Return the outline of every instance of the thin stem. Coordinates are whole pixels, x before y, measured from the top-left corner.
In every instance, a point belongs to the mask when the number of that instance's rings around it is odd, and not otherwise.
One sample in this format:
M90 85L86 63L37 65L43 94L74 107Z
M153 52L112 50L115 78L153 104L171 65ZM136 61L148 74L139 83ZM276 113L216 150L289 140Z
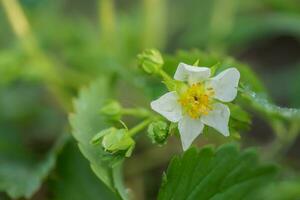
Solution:
M169 91L173 91L178 89L178 82L177 82L170 77L162 68L158 73L163 79L163 83L165 84Z
M158 74L166 81L169 81L173 79L165 72L165 71L161 69Z
M129 131L129 135L132 136L133 136L147 127L153 120L154 119L150 118L148 119L147 119L143 121L131 129Z
M125 115L131 115L137 117L147 117L151 116L152 113L149 111L145 109L141 108L125 108L122 110L122 114Z

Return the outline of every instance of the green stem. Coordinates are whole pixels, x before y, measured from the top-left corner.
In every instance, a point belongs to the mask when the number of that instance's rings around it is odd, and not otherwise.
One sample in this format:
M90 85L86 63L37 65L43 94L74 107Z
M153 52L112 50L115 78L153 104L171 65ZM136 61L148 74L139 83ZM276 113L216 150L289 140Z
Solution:
M165 84L169 91L172 91L176 89L176 85L174 80L162 69L157 73L162 77L163 81L164 85Z
M158 73L165 81L168 81L173 80L165 71L161 69Z
M152 115L153 114L149 111L143 108L124 108L121 113L124 115L129 115L137 117L148 117Z
M129 133L130 136L134 136L135 135L139 132L146 128L153 120L154 119L151 118L147 119L143 121L131 129L130 129L128 133Z

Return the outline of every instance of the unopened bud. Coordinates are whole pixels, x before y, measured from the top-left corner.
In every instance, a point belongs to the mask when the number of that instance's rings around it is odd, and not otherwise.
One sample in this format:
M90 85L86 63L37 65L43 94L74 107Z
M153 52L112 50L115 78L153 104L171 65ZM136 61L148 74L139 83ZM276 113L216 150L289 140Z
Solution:
M122 106L116 101L111 101L109 102L100 109L101 113L113 119L118 120L119 120L121 116Z
M106 129L102 131L95 135L91 141L92 144L97 144L101 143L105 151L110 152L108 153L124 152L126 157L130 156L135 146L135 142L129 134L127 129L117 129L113 127L112 128Z
M164 121L156 121L151 123L148 128L148 135L152 141L153 143L160 144L160 145L165 144L167 139L169 135L169 128L168 124Z
M146 72L150 74L156 73L156 72L160 70L164 63L163 59L159 51L155 49L145 49L144 52L138 55L139 66Z

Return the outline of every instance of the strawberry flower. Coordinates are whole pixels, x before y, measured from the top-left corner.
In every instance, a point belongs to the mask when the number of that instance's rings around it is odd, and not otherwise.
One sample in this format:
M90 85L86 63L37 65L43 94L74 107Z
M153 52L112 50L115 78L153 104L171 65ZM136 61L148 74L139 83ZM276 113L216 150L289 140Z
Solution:
M212 127L225 136L230 136L228 125L230 115L230 111L227 105L226 105L221 102L230 102L234 100L237 94L237 90L240 74L236 68L230 68L211 78L211 72L210 68L193 66L182 63L180 63L175 73L174 78L176 80L184 83L184 87L181 87L180 90L170 91L159 98L151 102L151 108L163 116L170 121L176 123L178 122L178 127L182 143L183 149L184 150L188 149L197 136L203 132L204 125Z

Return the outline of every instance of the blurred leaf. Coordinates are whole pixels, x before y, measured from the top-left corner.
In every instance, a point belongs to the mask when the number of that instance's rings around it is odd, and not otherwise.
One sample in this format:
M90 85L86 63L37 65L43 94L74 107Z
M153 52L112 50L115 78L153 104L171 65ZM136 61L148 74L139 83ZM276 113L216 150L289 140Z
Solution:
M261 197L256 200L266 200L264 199L273 200L298 200L300 197L300 180L291 180L293 181L286 180L288 181L284 181L277 183L275 183L265 188L260 196Z
M261 14L254 17L251 15L238 17L236 22L234 26L234 31L230 34L226 40L227 44L232 47L238 47L236 46L242 47L256 40L261 39L265 37L275 36L284 34L293 36L296 38L300 38L300 29L298 25L300 21L300 15L290 14L292 13L286 13L275 12L271 13Z
M252 91L249 87L245 86L240 90L242 94L243 97L248 100L250 104L246 105L250 105L255 109L270 117L278 117L291 120L299 120L300 118L300 109L290 108L286 108L278 106L270 102L265 96Z
M18 198L23 197L30 198L39 188L44 180L55 165L57 153L59 152L63 145L66 139L65 135L61 136L51 150L47 154L44 158L40 160L36 160L28 150L23 146L18 134L14 134L10 131L10 135L5 135L5 132L0 134L0 190L5 192L12 198Z
M58 158L55 176L53 180L51 180L51 188L54 195L53 199L56 200L84 200L82 199L91 200L112 200L117 199L113 193L96 177L89 166L88 161L83 158L74 142L72 141L67 144L64 149L62 153Z
M90 87L82 89L77 100L74 103L75 113L70 115L70 122L73 130L72 134L78 142L79 147L84 156L89 160L92 168L95 173L112 191L118 193L122 198L126 199L126 193L122 182L121 167L121 163L113 167L110 166L107 161L103 160L103 156L106 154L103 149L99 146L92 145L90 142L94 135L100 131L110 126L110 125L106 123L104 117L100 113L100 109L104 104L106 99L109 98L110 90L109 92L110 80L108 77L102 77L96 81L91 84Z
M244 110L238 105L237 104L229 103L230 104L226 104L228 105L230 109L230 114L232 115L230 115L233 119L246 123L251 123L251 119L248 113Z
M239 138L239 133L243 132L241 131L246 131L250 129L251 121L251 119L250 115L237 104L230 103L226 105L228 105L230 109L230 119L229 124L231 135L233 134L237 134L234 136Z
M237 146L232 144L230 145L225 145L216 150L211 147L205 147L198 151L197 149L192 148L185 152L182 157L175 157L171 162L168 168L166 175L164 176L158 199L163 200L197 199L206 200L204 199L217 200L228 199L232 200L243 199L248 196L255 194L256 190L270 182L276 171L276 167L272 165L262 165L258 162L257 153L252 148L239 153Z
M4 85L16 80L24 75L25 75L24 65L26 65L24 57L24 55L22 55L22 53L17 50L8 50L4 51L0 51L0 85Z

